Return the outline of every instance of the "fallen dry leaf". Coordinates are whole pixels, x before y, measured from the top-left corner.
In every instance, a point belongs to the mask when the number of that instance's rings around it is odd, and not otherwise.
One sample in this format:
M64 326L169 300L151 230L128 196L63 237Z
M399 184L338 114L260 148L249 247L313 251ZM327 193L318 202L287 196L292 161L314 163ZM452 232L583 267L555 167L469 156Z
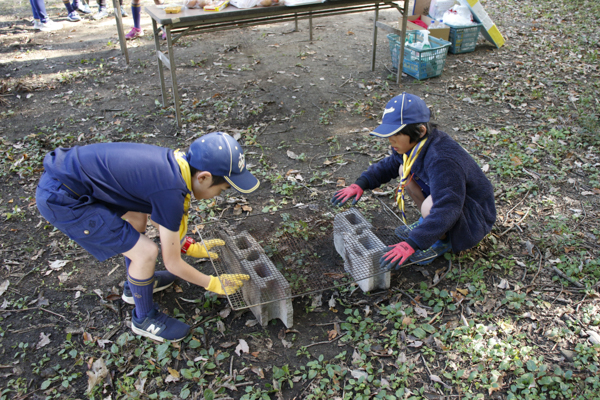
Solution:
M42 332L40 334L40 339L38 343L36 345L36 350L40 349L40 348L44 347L50 343L50 338L51 334L49 334L47 335Z
M91 393L93 389L98 383L102 382L104 378L108 375L108 370L103 359L101 358L93 362L91 371L87 371L88 379L88 387L86 391L86 395L87 394Z
M236 348L235 351L235 352L239 357L241 354L242 353L249 353L249 347L246 341L242 339L239 339L239 343Z

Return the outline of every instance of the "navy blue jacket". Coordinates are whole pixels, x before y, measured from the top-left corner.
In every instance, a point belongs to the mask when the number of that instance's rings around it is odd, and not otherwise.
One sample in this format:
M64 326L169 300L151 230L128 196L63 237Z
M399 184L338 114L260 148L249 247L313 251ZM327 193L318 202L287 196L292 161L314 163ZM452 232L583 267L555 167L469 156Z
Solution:
M472 157L455 141L445 132L435 129L428 134L428 139L410 171L430 188L433 204L430 215L417 227L411 231L408 242L413 243L420 249L427 249L446 233L450 236L453 251L457 252L474 247L490 231L496 219L496 213L493 186ZM372 189L399 177L399 169L403 162L403 156L392 149L393 154L370 166L359 178L362 187L368 181L368 189Z

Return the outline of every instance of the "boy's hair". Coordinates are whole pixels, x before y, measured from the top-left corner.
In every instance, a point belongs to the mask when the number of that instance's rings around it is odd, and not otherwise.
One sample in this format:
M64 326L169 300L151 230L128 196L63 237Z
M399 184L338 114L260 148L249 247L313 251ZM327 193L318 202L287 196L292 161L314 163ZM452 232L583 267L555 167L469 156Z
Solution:
M404 127L397 135L403 134L409 136L410 140L410 143L415 143L427 138L429 134L432 130L437 128L438 126L437 124L430 122L425 123L419 123L409 124ZM421 135L420 127L425 125L426 132L423 137L419 136Z
M227 182L223 176L218 176L211 174L212 176L212 182L210 186L210 187L222 184ZM192 177L194 177L197 173L202 172L204 172L197 169L190 165L190 172Z

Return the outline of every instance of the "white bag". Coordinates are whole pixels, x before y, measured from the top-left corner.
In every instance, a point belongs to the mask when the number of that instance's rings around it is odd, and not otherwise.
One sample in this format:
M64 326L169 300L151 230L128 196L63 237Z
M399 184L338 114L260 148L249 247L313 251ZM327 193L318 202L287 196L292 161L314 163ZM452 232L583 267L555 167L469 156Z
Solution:
M241 9L252 8L257 6L259 2L259 0L230 0L231 5Z

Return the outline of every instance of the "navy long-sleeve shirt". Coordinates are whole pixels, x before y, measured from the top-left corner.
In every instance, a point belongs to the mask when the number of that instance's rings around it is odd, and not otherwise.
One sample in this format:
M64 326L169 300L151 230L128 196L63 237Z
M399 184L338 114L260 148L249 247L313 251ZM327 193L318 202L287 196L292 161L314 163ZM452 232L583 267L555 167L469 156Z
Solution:
M420 249L427 249L447 232L451 241L453 251L457 252L474 247L491 230L496 218L496 213L493 186L472 157L455 141L445 132L435 129L430 132L428 139L412 167L411 172L430 188L433 204L430 214L421 224L411 231L408 242L414 244ZM365 189L372 189L399 177L404 156L393 150L393 154L370 166L359 178L360 184Z

